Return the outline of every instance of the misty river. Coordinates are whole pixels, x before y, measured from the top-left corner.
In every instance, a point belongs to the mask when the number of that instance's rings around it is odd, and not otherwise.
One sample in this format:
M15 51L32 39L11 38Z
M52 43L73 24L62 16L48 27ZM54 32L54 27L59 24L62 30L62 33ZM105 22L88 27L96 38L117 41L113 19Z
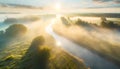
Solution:
M92 52L85 48L84 48L77 44L61 36L57 34L53 31L52 26L54 23L55 22L53 22L49 24L46 29L46 32L54 37L57 42L58 40L61 44L61 47L67 51L69 53L79 58L83 59L87 67L90 67L92 69L120 69L118 66L111 62L107 60Z
M52 26L54 23L54 21L53 21L50 23L49 24L46 28L46 32L54 37L56 41L60 42L61 44L61 46L59 47L61 47L69 53L81 59L83 59L87 67L90 67L92 69L120 69L118 66L111 62L107 60L92 52L85 48L84 48L81 46L63 37L59 35L53 31ZM10 25L6 25L1 22L0 25L0 30L3 30L9 26ZM46 22L48 19L48 23L51 18L52 17L48 18L45 18L43 21L45 20Z

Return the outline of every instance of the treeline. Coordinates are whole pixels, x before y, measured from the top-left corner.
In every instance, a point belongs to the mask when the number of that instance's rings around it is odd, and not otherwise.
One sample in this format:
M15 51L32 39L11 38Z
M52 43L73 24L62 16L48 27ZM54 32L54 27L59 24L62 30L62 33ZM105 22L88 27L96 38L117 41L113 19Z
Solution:
M22 23L27 22L36 21L40 19L39 16L24 16L26 17L16 18L6 18L4 21L4 23L8 24L15 23Z
M88 21L83 21L82 19L72 20L68 17L61 17L61 19L62 23L66 25L67 26L73 25L77 25L85 27L92 27L93 26L105 28L112 29L120 30L120 25L116 23L113 21L108 20L104 17L99 18L101 19L101 21L99 25L94 23L86 22Z
M83 16L96 17L103 17L116 18L120 18L120 13L80 13L82 14L78 13L74 13L72 14L66 14L64 15L71 16Z

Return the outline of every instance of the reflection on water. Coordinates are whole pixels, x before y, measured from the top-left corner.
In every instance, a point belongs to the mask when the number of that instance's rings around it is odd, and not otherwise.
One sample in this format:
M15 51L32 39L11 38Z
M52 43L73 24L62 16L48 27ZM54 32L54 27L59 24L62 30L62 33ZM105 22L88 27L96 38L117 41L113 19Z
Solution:
M58 46L62 46L62 43L60 41L56 41L56 45Z

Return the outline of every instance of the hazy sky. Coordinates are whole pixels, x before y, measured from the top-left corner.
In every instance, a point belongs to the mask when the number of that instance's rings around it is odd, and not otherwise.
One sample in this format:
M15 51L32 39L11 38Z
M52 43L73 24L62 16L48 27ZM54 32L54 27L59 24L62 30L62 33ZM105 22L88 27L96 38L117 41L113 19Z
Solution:
M71 8L84 8L93 7L94 8L99 7L99 8L103 7L107 8L105 7L120 7L120 0L0 0L1 3L6 3L21 4L31 5L38 6L47 6L54 5L56 3L61 3L64 7Z
M62 11L66 11L67 9L67 13L70 9L70 11L74 12L78 11L76 12L84 12L82 13L88 12L86 13L91 12L97 13L95 12L104 13L120 13L120 0L0 0L0 3L4 3L15 4L20 4L27 5L38 6L46 8L44 9L49 9L54 8L56 4L61 4L62 8Z

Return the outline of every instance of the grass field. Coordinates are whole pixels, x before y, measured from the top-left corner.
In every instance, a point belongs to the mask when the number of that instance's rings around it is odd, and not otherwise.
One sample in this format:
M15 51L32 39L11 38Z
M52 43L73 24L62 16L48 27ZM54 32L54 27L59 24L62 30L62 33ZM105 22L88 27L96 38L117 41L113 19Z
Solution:
M3 43L3 47L0 50L0 69L41 69L39 68L46 69L87 69L87 67L85 65L83 60L81 59L79 59L69 54L65 51L57 46L56 47L56 43L53 37L46 33L45 28L49 23L43 23L43 21L39 20L41 21L36 21L27 25L26 26L28 30L27 31L26 35L23 37L16 38L12 38L4 45ZM44 40L43 39L42 41L40 37L40 41L37 41L35 43L37 42L37 44L35 44L34 44L33 39L38 36L42 36ZM38 44L42 43L41 45ZM32 45L33 43L34 45Z

